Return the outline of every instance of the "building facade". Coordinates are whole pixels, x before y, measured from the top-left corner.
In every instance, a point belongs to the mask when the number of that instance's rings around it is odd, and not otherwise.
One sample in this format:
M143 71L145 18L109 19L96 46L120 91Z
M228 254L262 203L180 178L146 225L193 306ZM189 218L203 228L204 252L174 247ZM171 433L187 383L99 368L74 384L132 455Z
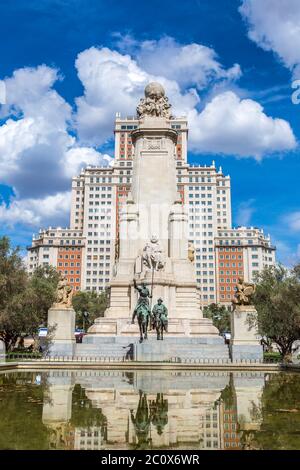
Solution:
M217 303L222 303L229 304L234 294L236 285L239 277L243 278L246 281L255 281L256 275L265 268L275 264L275 247L272 246L270 236L265 236L261 229L250 227L241 227L229 230L219 229L215 238L217 299Z
M40 231L38 235L33 237L32 246L28 248L28 254L27 265L28 271L31 275L37 267L50 265L56 268L60 272L65 275L68 281L78 292L82 287L83 260L85 259L85 238L82 230L55 228L51 228Z
M132 117L122 118L118 112L115 122L115 148L113 165L105 167L87 167L77 176L72 179L72 189L70 223L70 229L50 229L41 232L33 241L28 253L28 269L30 273L39 265L51 264L67 275L70 282L77 289L100 292L108 286L118 254L119 240L119 217L121 209L131 191L134 149L131 134L138 126L138 120ZM237 275L245 276L245 280L251 280L255 272L275 262L275 249L271 245L270 239L265 237L262 232L256 229L233 229L231 215L231 184L230 177L223 174L222 168L217 169L214 162L209 165L197 166L188 164L187 155L188 125L186 118L173 118L170 122L171 128L177 132L178 136L175 152L178 196L188 208L189 220L189 241L193 243L195 251L195 269L201 304L204 306L216 302L230 303ZM76 266L69 266L68 250L76 247ZM231 258L230 262L222 259L224 249L232 247L230 254ZM238 259L238 266L234 266L235 255L243 257ZM236 239L242 242L240 246L235 244ZM238 255L234 250L242 248Z

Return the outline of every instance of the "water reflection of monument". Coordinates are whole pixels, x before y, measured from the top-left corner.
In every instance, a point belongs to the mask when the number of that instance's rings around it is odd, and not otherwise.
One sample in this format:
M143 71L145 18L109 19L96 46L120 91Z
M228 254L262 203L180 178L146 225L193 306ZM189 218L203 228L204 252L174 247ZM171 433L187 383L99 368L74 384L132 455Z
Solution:
M126 449L130 448L143 449L159 448L196 449L235 449L249 446L242 434L259 429L261 422L259 410L264 380L264 373L235 373L231 375L226 372L161 372L155 371L121 372L78 371L74 372L49 372L48 388L43 409L43 421L52 431L51 448L101 449Z
M139 400L136 412L135 414L133 409L130 410L131 417L131 421L134 427L136 442L136 449L146 449L152 447L151 424L153 425L156 431L159 436L163 434L164 429L168 422L168 400L164 399L164 395L161 393L157 393L156 400L148 401L147 394L139 390Z

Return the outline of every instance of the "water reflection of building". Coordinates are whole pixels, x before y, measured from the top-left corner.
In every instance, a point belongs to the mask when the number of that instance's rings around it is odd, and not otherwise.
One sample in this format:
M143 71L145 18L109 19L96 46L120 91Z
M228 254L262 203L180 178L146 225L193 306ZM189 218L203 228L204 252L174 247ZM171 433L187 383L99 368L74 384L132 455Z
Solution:
M202 419L203 437L201 448L211 450L215 449L220 449L222 446L222 435L221 431L222 431L220 424L220 405L218 402L215 406L210 409L207 409Z
M222 403L221 406L222 426L223 440L223 444L222 448L225 450L240 450L241 448L240 437L240 433L238 429L237 411L236 407L236 403L230 404Z
M159 449L239 449L245 445L241 443L241 435L244 431L257 429L260 425L258 408L264 381L264 374L239 373L231 377L228 372L194 372L140 371L134 372L112 371L77 371L67 373L49 372L49 385L43 411L43 422L54 431L51 444L51 448L69 448L93 450L106 449Z
M74 450L99 450L103 448L103 438L101 430L101 427L95 427L87 428L76 427L75 429Z

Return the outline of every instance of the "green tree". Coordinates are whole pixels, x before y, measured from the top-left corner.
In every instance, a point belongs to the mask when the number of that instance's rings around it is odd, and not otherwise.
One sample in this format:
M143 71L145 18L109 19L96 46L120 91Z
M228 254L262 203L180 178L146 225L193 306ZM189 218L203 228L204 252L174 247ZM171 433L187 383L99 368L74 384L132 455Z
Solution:
M59 274L53 266L43 266L36 269L31 277L28 278L26 287L20 296L16 298L18 304L15 311L19 310L23 320L22 325L22 330L20 324L19 336L30 335L37 339L39 327L47 325L47 320L48 310L54 302L56 289L59 277Z
M300 446L300 435L299 431L300 427L299 399L300 393L300 382L297 374L287 373L280 373L278 374L270 374L269 378L266 382L263 392L261 405L262 419L260 427L257 431L252 431L252 447L257 449L268 450L298 450Z
M214 326L216 326L220 332L220 333L229 332L231 331L231 314L229 310L223 305L224 306L220 306L217 304L213 303L203 309L203 313L204 317L212 319Z
M103 436L107 428L107 419L105 415L103 415L101 408L95 408L91 400L87 398L85 391L79 384L75 384L72 396L72 411L71 424L75 427L90 429L92 427L96 427L100 428Z
M81 328L85 325L85 329L89 323L90 325L97 317L105 315L103 314L108 305L108 291L103 292L99 294L93 291L79 291L74 295L73 300L73 306L76 313L76 325ZM84 320L84 312L88 312L88 320Z
M19 334L23 327L24 321L20 308L21 304L21 298L26 287L28 278L20 254L19 248L12 248L9 239L3 236L0 240L0 337L4 342L8 351L16 342Z
M30 278L27 274L18 248L13 249L7 236L0 238L0 337L4 342L8 351L14 347L18 339L28 335L37 335L40 324L46 324L48 310L53 302L59 275L53 267L39 267Z
M50 266L45 266L41 267L38 267L30 278L27 287L27 292L25 292L27 298L33 296L34 300L32 303L32 310L35 314L37 321L45 325L47 321L48 310L54 302L56 290L59 279L59 274L54 267Z
M284 359L288 358L292 351L292 346L294 341L300 338L300 281L298 273L299 271L297 265L292 272L280 265L265 268L256 278L256 291L253 298L253 302L257 310L257 317L249 317L249 323L256 327L257 331L261 336L269 339L278 346L279 351Z

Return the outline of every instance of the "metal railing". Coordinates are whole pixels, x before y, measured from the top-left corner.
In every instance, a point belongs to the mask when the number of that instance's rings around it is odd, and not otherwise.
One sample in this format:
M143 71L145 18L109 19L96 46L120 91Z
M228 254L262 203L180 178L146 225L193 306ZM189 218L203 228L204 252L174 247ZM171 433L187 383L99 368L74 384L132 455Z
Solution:
M6 361L25 362L39 361L44 362L68 362L91 363L89 364L98 363L132 363L145 362L143 361L135 361L132 357L120 356L106 356L102 355L92 356L62 355L51 355L43 356L39 353L26 354L10 353L6 355ZM244 365L267 364L274 363L274 362L255 359L248 359L232 360L229 358L183 358L174 356L167 360L157 361L152 361L154 362L169 363L191 365L218 365L218 366L222 365L239 364Z

